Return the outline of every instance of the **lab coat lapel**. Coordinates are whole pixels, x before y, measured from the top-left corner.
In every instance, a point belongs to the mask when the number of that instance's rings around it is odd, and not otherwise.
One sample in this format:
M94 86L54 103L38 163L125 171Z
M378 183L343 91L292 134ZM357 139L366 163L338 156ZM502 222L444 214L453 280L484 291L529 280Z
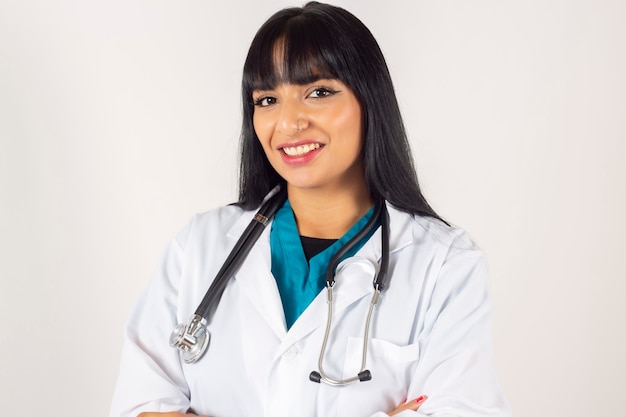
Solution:
M414 239L412 232L413 228L409 224L414 221L413 216L404 212L398 210L388 203L386 203L390 221L390 235L389 242L390 254L391 254L413 243ZM382 253L382 249L380 240L380 236L377 241L379 253Z
M271 259L269 241L270 224L268 225L250 251L240 268L236 273L234 277L243 292L275 334L282 340L286 332L284 315L280 298L274 277L271 273ZM237 240L251 220L253 213L248 216L243 216L228 233L229 238Z

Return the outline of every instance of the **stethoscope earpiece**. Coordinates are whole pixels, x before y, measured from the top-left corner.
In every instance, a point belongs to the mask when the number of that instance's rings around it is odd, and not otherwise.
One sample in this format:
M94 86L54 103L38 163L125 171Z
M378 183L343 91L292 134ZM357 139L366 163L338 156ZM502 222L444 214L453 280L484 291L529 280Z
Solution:
M358 375L359 381L363 382L371 380L372 378L371 372L369 370L365 370L361 372L360 371Z
M320 383L322 378L319 372L315 371L312 371L309 376L310 381L317 383Z
M365 370L360 372L359 372L357 376L359 381L363 382L371 380L372 378L371 372L369 370ZM317 383L321 383L323 379L322 375L317 371L312 371L309 376L310 381ZM332 383L329 385L344 385L342 384L332 384Z

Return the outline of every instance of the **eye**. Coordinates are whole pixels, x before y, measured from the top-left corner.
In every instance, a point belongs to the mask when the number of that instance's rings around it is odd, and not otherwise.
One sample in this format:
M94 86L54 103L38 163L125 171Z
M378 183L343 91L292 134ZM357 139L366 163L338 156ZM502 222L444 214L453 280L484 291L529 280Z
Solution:
M253 100L253 102L254 106L261 107L267 107L272 105L276 103L277 101L275 97L267 96L263 96Z
M317 87L310 93L308 97L315 98L323 98L331 96L337 93L338 91L325 87Z

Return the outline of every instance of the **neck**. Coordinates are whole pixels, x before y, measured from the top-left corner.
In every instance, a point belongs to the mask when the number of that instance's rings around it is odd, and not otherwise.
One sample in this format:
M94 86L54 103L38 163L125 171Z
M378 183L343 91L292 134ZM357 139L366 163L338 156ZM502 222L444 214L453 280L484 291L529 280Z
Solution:
M299 234L303 236L327 239L339 239L370 209L373 203L366 186L357 189L343 190L339 192L331 192L327 190L305 189L297 189L288 186L288 197L295 216Z

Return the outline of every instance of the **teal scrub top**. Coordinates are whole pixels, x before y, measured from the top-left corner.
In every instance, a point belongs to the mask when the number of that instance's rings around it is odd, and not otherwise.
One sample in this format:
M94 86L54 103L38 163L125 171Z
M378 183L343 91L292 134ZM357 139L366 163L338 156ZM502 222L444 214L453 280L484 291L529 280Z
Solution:
M325 286L325 275L327 267L333 255L364 227L372 216L374 211L373 207L343 236L326 249L314 256L307 262L298 231L293 211L288 199L281 208L275 214L270 234L271 256L271 271L276 280L283 306L287 329L291 327L302 313ZM344 256L341 260L353 256L370 239L377 227L375 227Z

